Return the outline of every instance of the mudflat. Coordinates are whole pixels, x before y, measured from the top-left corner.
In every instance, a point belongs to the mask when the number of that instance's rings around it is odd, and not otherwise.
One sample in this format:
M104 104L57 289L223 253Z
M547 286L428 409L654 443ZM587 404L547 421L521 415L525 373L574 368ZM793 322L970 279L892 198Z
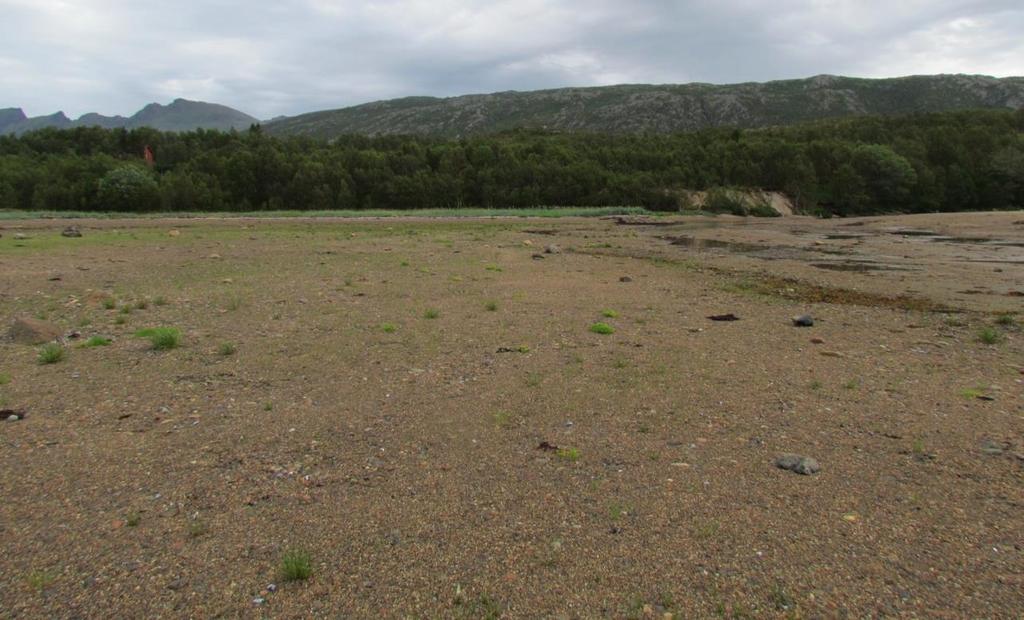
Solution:
M40 347L0 341L0 582L0 617L508 617L1020 617L1024 593L1024 212L1005 212L819 220L807 218L614 217L605 219L188 219L6 221L0 228L0 329L23 317L54 323L64 334L61 359L40 359ZM178 345L157 351L143 329L178 329ZM308 559L308 578L288 580L284 556ZM80 227L80 239L60 235L69 224Z

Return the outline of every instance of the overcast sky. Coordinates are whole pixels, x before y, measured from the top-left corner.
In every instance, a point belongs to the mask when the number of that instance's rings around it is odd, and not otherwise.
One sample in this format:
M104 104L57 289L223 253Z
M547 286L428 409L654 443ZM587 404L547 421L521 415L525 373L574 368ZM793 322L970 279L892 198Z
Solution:
M129 115L151 101L166 103L177 97L223 103L261 118L338 107L406 95L443 95L619 83L740 82L803 77L823 73L876 77L931 73L979 73L999 76L1024 75L1024 1L877 0L587 0L379 0L0 0L0 107L22 107L31 116L63 110L73 117L89 111Z

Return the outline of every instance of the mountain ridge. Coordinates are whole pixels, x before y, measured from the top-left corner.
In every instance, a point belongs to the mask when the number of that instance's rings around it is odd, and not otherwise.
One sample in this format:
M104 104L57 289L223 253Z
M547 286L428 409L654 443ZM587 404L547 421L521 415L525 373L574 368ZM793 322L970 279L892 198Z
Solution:
M32 130L48 127L64 129L68 128L96 126L107 128L128 128L149 127L164 131L186 131L196 129L215 129L220 130L243 129L260 122L256 118L224 105L177 98L167 105L152 103L147 105L130 117L118 116L107 116L93 112L84 114L76 120L71 120L62 112L36 117L27 117L20 108L0 109L0 135L20 135Z
M833 117L876 114L886 115L974 108L1018 108L1024 106L1024 77L997 78L983 75L945 74L873 79L822 74L808 78L718 85L706 83L672 84L627 84L464 95L444 98L413 96L303 114L266 123L263 127L270 134L307 136L330 139L345 134L386 135L413 134L455 138L520 128L619 133L667 133L725 126L748 128L787 124Z

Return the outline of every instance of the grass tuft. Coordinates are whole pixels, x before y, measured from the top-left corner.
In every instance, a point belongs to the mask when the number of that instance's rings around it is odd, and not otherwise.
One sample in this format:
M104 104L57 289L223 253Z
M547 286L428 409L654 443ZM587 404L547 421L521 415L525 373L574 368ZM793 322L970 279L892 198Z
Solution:
M84 348L91 348L95 347L108 346L112 343L112 339L102 336L92 336L81 345Z
M222 356L230 356L236 353L236 347L233 343L227 342L221 344L218 349L218 353Z
M571 447L564 448L560 448L557 452L557 456L562 459L572 462L578 461L581 456L581 453L577 448Z
M609 309L604 309L606 310L602 310L602 316L609 318L616 318L620 315L617 311Z
M383 323L380 327L383 332L388 333L394 333L397 329L396 325L389 323Z
M308 552L301 550L290 550L283 555L281 562L281 574L284 581L300 581L308 579L312 573L312 559Z
M611 326L602 322L598 322L590 326L589 330L594 333L606 335L613 334L616 330Z
M169 327L159 327L139 330L133 334L137 337L149 339L154 350L168 350L177 348L180 344L181 336L180 332L177 328Z
M498 307L498 306L497 302L493 301L488 301L485 305L485 309L490 312L492 312L497 311Z
M991 327L984 327L978 333L978 340L983 343L989 345L994 345L1002 341L1004 338L1003 334Z
M39 351L38 362L41 365L55 364L65 359L66 353L64 347L56 343L50 343L43 346Z
M429 319L435 319L440 316L440 312L435 309L427 309L424 314L424 318Z

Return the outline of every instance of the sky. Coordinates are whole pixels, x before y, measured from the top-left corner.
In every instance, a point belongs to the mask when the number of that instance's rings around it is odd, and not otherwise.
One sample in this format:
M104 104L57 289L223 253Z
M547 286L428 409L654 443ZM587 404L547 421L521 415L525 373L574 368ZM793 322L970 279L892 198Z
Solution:
M944 73L972 73L999 76L1024 75L1024 1L877 0L587 0L381 0L377 1L319 0L0 0L0 107L21 107L31 116L63 111L73 118L87 112L130 115L148 103L184 98L226 104L263 119L410 95L449 96L472 93L626 83L744 82L807 77L823 73L867 77Z

